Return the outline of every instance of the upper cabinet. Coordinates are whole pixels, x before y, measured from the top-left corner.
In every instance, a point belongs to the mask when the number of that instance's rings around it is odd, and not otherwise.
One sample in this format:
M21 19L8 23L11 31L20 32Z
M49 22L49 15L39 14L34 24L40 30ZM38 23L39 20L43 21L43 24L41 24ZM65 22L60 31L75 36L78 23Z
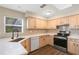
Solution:
M69 27L72 28L76 28L77 22L77 16L69 16Z
M50 29L56 29L56 27L58 24L58 20L54 19L52 20L50 20L49 19L48 24L47 28Z
M67 24L68 24L68 20L69 21L67 17L63 17L59 18L60 21L60 25Z
M47 21L46 20L38 19L36 21L36 28L39 29L46 29L47 25Z
M72 30L73 29L77 28L75 29L79 28L79 15L73 15L71 16L61 17L59 18L47 20L42 19L33 17L29 17L27 18L28 22L28 29L56 29L56 26L59 25L69 24L69 26Z
M79 28L79 15L75 16L77 17L77 21L76 19L77 24L77 28Z
M36 28L36 19L33 17L29 17L27 18L27 22L28 26L27 24L28 29L32 29Z
M28 17L27 19L28 25L28 29L46 29L47 25L47 21L46 20L33 17Z

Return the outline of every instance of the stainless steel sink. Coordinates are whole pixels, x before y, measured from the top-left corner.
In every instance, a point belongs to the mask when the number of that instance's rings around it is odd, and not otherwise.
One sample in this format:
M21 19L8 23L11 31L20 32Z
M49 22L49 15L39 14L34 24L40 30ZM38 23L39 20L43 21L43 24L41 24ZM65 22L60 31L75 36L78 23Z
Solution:
M18 38L16 39L15 39L9 42L18 42L22 40L23 39L25 38Z

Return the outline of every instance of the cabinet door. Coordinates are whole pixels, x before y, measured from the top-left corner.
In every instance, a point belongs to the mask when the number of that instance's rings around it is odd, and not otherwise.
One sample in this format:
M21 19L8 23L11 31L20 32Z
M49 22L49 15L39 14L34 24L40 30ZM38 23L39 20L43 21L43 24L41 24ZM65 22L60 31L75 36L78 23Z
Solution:
M69 16L69 24L70 28L76 28L77 22L77 17L75 16Z
M21 43L25 49L29 52L30 52L30 41L31 40L27 39L22 42Z
M79 55L79 43L76 43L76 54Z
M37 19L36 22L36 28L39 29L46 29L47 23L46 21L41 19Z
M56 29L56 27L58 24L57 20L55 19L51 20L49 20L48 23L48 29Z
M76 46L75 42L72 41L72 39L69 39L68 42L68 52L74 54L76 54Z
M79 30L79 15L76 15L77 19L76 23L77 21L76 25L77 23L77 27Z
M79 55L79 40L77 38L75 44L76 42L76 54Z
M31 51L35 50L39 48L39 37L32 37L31 40Z
M47 40L46 36L40 36L40 41L39 39L40 47L46 46L44 45L47 45Z
M53 36L48 35L46 36L47 40L47 44L48 44L53 46L54 44Z
M28 26L27 24L28 29L35 29L35 24L36 26L35 22L36 24L36 19L33 17L29 17L27 18Z

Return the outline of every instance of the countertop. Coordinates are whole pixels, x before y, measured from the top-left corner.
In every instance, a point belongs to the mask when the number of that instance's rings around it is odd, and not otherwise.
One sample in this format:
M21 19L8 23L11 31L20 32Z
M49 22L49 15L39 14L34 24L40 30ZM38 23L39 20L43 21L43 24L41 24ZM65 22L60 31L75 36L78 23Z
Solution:
M20 36L21 38L25 38L24 39L18 42L9 42L14 39L8 38L4 38L0 39L0 55L15 55L28 54L28 52L20 43L25 40L32 37L46 35L55 35L57 33L45 33L41 34L36 34L30 35Z
M18 38L25 38L17 42L18 43L20 43L25 40L29 38L38 36L47 35L56 35L58 33L44 33L40 34L35 34L31 35L21 36Z
M24 38L24 39L18 42L9 42L13 39L9 38L6 38L0 39L0 54L3 55L17 55L24 54L24 53L28 54L28 51L24 49L24 48L20 43L25 40L32 37L46 35L56 35L58 33L44 33L40 34L36 34L30 35L20 36L20 38ZM79 39L79 35L73 34L68 37L70 38Z
M77 39L79 39L79 35L75 34L70 35L68 38Z

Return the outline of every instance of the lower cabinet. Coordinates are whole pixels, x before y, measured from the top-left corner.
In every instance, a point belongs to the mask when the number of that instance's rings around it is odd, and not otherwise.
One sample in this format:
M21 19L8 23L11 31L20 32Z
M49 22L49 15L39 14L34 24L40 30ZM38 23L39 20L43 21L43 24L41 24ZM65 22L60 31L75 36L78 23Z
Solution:
M24 38L24 42L23 40L21 43L28 52L30 52L40 48L45 46L48 45L48 44L53 46L53 36L49 35L44 35L42 36L31 37L31 38L25 40Z
M53 45L53 36L47 35L43 35L45 36L40 36L39 44L41 48L42 47L49 44L49 45Z
M31 47L30 43L30 39L24 39L23 43L22 41L21 43L25 49L29 52L31 51L31 49L30 45Z
M77 39L68 39L68 51L69 53L79 55L79 40Z

